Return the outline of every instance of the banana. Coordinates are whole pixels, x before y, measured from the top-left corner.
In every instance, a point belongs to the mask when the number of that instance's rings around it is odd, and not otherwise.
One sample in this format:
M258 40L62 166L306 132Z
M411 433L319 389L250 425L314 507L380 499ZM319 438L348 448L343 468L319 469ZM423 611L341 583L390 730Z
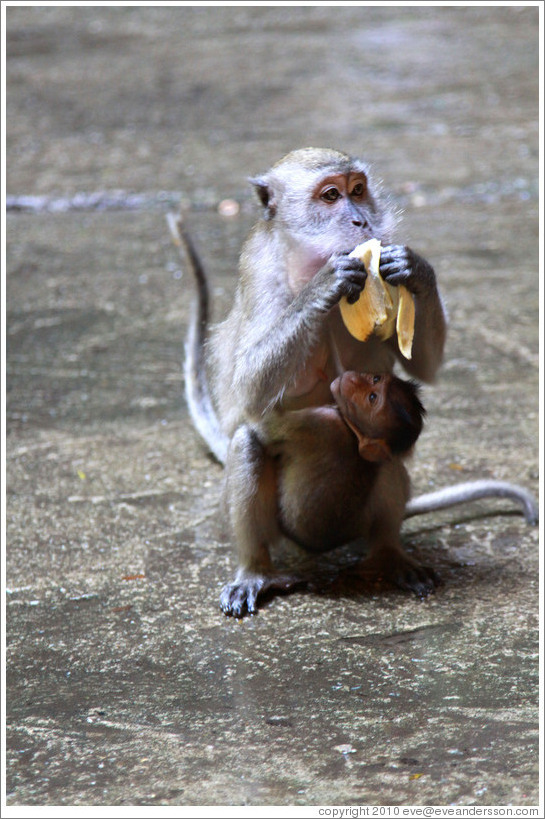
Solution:
M381 245L379 240L372 239L354 248L349 257L359 258L363 263L367 272L365 286L357 301L350 305L344 296L338 304L343 320L348 330L357 339L364 342L374 331L383 341L397 332L399 348L406 359L411 359L414 330L415 307L412 295L404 286L395 287L390 285L381 278L379 271Z
M412 355L412 346L414 334L415 314L415 308L414 299L411 293L403 286L398 286L399 300L396 327L399 348L403 356L407 359L411 359Z

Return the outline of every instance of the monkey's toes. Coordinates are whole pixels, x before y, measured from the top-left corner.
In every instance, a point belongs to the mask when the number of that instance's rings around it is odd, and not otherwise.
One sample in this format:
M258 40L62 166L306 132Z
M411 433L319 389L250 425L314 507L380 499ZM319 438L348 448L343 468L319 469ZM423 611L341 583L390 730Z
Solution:
M385 583L399 588L403 590L412 592L422 599L432 594L441 583L440 575L430 567L422 566L405 554L396 552L392 554L369 557L359 563L357 569L357 576L374 584L380 584Z
M226 615L241 618L247 613L251 615L256 614L258 607L258 598L268 593L272 594L276 592L289 592L297 588L308 584L308 578L298 575L279 574L270 576L254 575L237 580L225 586L220 596L220 607Z
M402 566L392 579L398 587L412 592L422 599L427 597L434 592L441 583L440 575L430 567L415 565Z
M226 585L222 591L220 598L220 606L222 610L226 615L238 618L243 617L245 613L254 614L257 610L257 599L264 583L263 578L253 578L246 580Z

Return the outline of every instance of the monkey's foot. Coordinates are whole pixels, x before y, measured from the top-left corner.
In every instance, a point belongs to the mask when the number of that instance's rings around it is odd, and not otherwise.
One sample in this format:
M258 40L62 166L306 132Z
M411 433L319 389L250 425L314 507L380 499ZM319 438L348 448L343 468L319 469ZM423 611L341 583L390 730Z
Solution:
M374 584L380 584L384 582L414 593L422 599L434 592L441 582L440 576L433 568L421 565L404 553L400 552L395 554L390 553L386 556L371 556L360 562L355 569L357 576Z
M307 579L297 575L265 575L254 573L244 572L244 574L239 573L233 583L225 585L220 596L220 607L226 615L241 618L246 613L253 615L257 612L258 607L257 600L270 590L287 591L306 583Z

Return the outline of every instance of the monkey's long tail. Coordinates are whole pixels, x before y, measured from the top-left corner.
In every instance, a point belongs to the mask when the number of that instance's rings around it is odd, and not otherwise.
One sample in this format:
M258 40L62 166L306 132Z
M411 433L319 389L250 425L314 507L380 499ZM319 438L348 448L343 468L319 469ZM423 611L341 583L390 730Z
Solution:
M209 320L209 293L206 275L199 257L180 217L168 212L167 219L173 242L181 251L185 251L192 272L196 281L197 291L196 303L191 312L185 347L185 361L184 365L186 401L194 426L206 443L212 453L221 464L225 464L229 440L220 427L217 415L212 402L206 372L205 349Z
M531 525L537 525L539 518L539 511L536 501L528 491L519 486L507 482L491 480L481 480L468 482L450 486L434 492L427 493L409 501L405 511L405 518L434 511L467 502L489 497L501 497L511 499L521 505L526 521Z

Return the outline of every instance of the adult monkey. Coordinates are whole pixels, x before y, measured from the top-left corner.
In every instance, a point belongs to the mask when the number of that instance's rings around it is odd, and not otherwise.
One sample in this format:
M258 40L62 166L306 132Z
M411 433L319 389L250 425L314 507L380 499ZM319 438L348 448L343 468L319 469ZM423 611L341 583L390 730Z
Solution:
M289 153L264 175L252 180L264 209L263 217L252 230L241 252L239 282L231 310L225 321L213 329L205 348L208 318L208 289L205 274L184 226L173 217L169 219L175 242L185 246L199 288L198 308L191 321L186 350L186 394L193 421L215 456L226 465L226 498L240 565L234 581L225 587L220 598L223 611L238 616L256 611L258 595L269 588L286 588L301 579L275 573L268 547L278 537L275 476L263 420L271 413L332 404L331 382L345 370L389 373L398 360L408 373L424 381L432 381L442 360L447 324L432 266L408 247L390 243L395 219L391 209L382 201L364 162L330 149L306 148ZM354 302L365 285L366 275L362 262L347 255L354 247L372 237L381 240L380 275L393 286L404 285L414 296L416 312L412 357L409 361L400 354L395 336L383 342L373 335L363 343L353 338L345 328L337 305L342 296ZM435 574L424 569L414 582L414 562L397 546L391 546L381 537L380 519L387 520L400 501L394 486L383 491L377 505L376 541L366 564L369 569L379 559L381 575L424 596L436 586ZM491 494L508 494L524 504L528 520L537 514L530 497L522 490L494 482L478 482L478 486L464 484L434 506L434 494L415 501L412 514Z

